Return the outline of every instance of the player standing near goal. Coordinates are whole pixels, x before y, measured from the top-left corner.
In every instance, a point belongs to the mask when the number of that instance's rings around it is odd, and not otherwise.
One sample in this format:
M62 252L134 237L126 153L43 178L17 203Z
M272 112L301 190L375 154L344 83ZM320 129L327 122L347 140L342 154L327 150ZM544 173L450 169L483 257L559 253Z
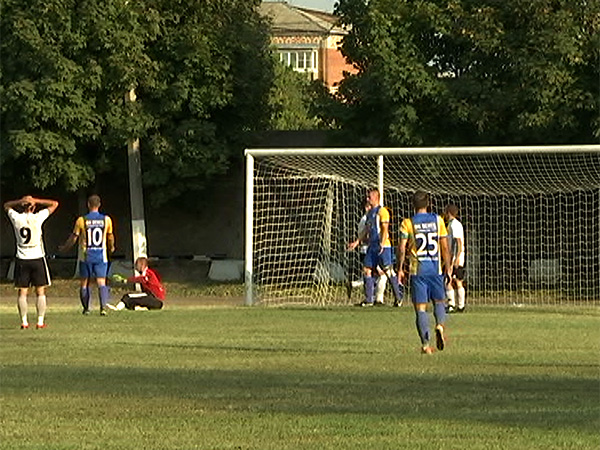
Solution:
M445 218L447 222L447 228L451 262L452 262L452 277L447 287L446 293L448 301L448 313L458 312L461 313L465 311L465 291L463 282L465 275L465 254L464 231L462 223L457 219L458 213L458 207L454 204L449 204L445 210Z
M375 278L372 273L381 269L390 281L392 286L395 298L395 305L400 306L402 301L403 291L393 267L393 260L391 244L389 237L389 228L390 216L388 210L384 207L380 205L380 194L378 189L369 189L367 198L371 208L367 214L368 249L365 256L364 265L365 300L359 305L364 306L374 306Z
M415 212L412 218L403 220L400 230L400 239L398 247L398 267L402 268L406 254L407 242L411 241L410 268L410 278L411 296L416 315L416 324L422 346L422 353L431 354L429 318L427 308L429 301L433 302L436 323L435 332L437 350L443 350L445 345L444 326L446 318L446 296L444 279L452 274L447 241L447 231L442 217L434 213L429 213L427 209L429 205L429 194L418 190L413 197L413 205ZM400 271L401 281L405 274ZM444 263L444 270L442 273L442 259Z
M105 282L108 271L108 252L113 253L115 249L112 220L109 216L100 212L101 200L98 195L93 195L88 198L87 205L89 213L77 219L72 233L67 240L59 249L63 251L70 249L78 239L82 256L79 266L79 273L81 282L80 289L80 297L84 315L89 314L90 306L90 279L95 278L97 283L100 303L100 315L106 315L106 306L109 300L109 289Z
M21 319L21 329L28 329L29 325L27 316L28 310L27 296L30 284L36 288L37 301L36 305L38 318L36 328L41 329L47 327L44 321L47 306L45 288L51 285L51 281L44 250L42 230L42 225L45 221L57 208L59 203L54 200L34 198L30 195L4 203L4 208L13 226L16 240L16 257L14 275L15 286L18 290L17 306Z
M348 250L353 250L358 247L359 249L360 257L361 271L363 270L365 257L367 252L369 235L368 236L367 221L368 212L372 209L368 199L365 199L363 205L364 211L365 211L358 224L357 231L357 239L352 242L348 245ZM378 267L376 286L376 296L375 305L384 305L384 295L387 282L387 278L382 270ZM350 298L351 294L352 282L350 282L348 297Z

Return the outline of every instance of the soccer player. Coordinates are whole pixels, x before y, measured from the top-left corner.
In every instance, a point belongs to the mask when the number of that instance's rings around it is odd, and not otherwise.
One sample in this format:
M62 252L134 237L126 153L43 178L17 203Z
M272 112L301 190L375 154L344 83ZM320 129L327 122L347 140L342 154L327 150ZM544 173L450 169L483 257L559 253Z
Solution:
M448 239L452 266L452 277L447 287L446 293L448 301L448 313L458 312L461 313L465 311L465 291L464 287L465 267L465 252L464 231L462 223L457 219L458 213L458 207L454 204L448 204L445 210L445 218L447 222Z
M117 310L127 309L132 310L141 310L162 309L166 294L165 288L162 285L160 277L157 272L148 267L148 259L145 257L138 257L135 263L136 270L141 274L138 276L132 276L123 281L130 283L140 283L142 292L129 293L124 295L116 306L106 304L110 309Z
M367 214L367 218L368 246L364 261L364 268L365 300L359 304L362 306L374 306L375 279L374 272L377 273L379 267L391 282L395 298L394 306L400 306L402 301L403 290L399 283L397 276L393 268L393 258L391 244L389 237L389 226L390 218L388 210L384 207L380 205L380 194L378 189L374 188L369 190L367 198L371 208Z
M410 280L411 296L416 316L416 327L422 343L421 351L425 354L433 354L433 349L430 345L430 336L429 317L426 309L429 301L433 302L436 323L435 332L437 350L443 350L445 345L444 326L446 318L446 296L444 279L450 276L451 270L447 240L447 231L442 217L438 215L427 211L429 204L429 194L418 190L413 197L413 205L415 212L412 218L403 220L400 230L400 239L398 247L398 267L402 268L406 255L407 244L410 240ZM400 277L403 282L404 274L400 268ZM444 263L444 272L442 272L442 259Z
M361 269L364 265L364 262L368 247L368 241L367 218L368 212L372 209L368 199L365 199L363 205L365 211L358 224L357 231L358 238L348 245L348 250L353 250L358 247L359 248ZM387 277L382 270L378 267L376 287L376 296L375 305L384 305L384 295L387 282ZM351 295L351 284L350 286L348 295L349 299Z
M59 249L64 252L69 249L79 240L80 251L82 256L79 262L80 288L80 297L84 316L90 313L90 279L95 278L97 283L100 303L100 315L106 315L106 308L109 298L109 289L105 282L108 270L108 252L113 253L115 249L112 220L109 216L100 212L101 200L98 195L91 195L87 200L88 214L81 216L77 219L72 233L67 240Z
M42 225L45 221L57 208L59 204L57 201L48 199L38 199L28 195L20 199L4 202L4 208L13 226L16 240L16 256L14 276L15 286L18 290L17 306L21 320L21 329L29 329L28 316L28 304L27 299L29 285L34 286L36 290L37 300L36 306L37 310L37 320L36 329L46 328L45 319L46 307L46 287L52 285L46 259L42 231Z

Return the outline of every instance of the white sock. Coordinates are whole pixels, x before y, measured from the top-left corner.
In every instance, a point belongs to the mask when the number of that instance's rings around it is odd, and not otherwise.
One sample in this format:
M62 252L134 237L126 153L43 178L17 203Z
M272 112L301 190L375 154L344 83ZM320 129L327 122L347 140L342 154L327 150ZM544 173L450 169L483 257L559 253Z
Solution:
M384 302L384 295L387 282L387 276L383 275L382 275L378 277L376 288L376 301L382 303Z
M28 313L27 295L25 294L26 295L19 294L17 304L20 317L23 325L28 325L27 313Z
M46 300L46 296L44 295L39 295L37 298L37 309L38 321L38 325L43 325L47 306Z
M463 308L465 307L465 291L464 287L462 287L457 290L458 303L458 307L462 309Z
M455 294L454 289L448 289L446 290L446 294L448 301L448 306L453 307L455 307Z

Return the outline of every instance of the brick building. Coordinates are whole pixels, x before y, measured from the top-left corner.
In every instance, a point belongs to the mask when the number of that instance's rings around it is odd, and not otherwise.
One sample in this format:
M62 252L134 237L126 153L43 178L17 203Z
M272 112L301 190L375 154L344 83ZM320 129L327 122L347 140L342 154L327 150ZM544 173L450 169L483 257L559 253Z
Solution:
M347 31L337 25L337 17L327 12L295 7L283 1L263 2L260 10L262 15L269 18L271 22L271 43L282 62L292 67L295 71L305 73L312 79L320 79L333 92L336 88L337 83L343 78L343 71L354 72L353 67L346 62L339 49L342 40Z

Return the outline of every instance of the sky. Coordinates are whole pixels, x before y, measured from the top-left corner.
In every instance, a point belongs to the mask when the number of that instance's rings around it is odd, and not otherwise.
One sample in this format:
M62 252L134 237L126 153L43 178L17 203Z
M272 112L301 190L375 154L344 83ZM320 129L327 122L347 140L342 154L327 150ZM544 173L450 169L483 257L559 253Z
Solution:
M290 4L294 6L302 7L331 12L333 11L334 4L336 3L336 0L285 0Z

